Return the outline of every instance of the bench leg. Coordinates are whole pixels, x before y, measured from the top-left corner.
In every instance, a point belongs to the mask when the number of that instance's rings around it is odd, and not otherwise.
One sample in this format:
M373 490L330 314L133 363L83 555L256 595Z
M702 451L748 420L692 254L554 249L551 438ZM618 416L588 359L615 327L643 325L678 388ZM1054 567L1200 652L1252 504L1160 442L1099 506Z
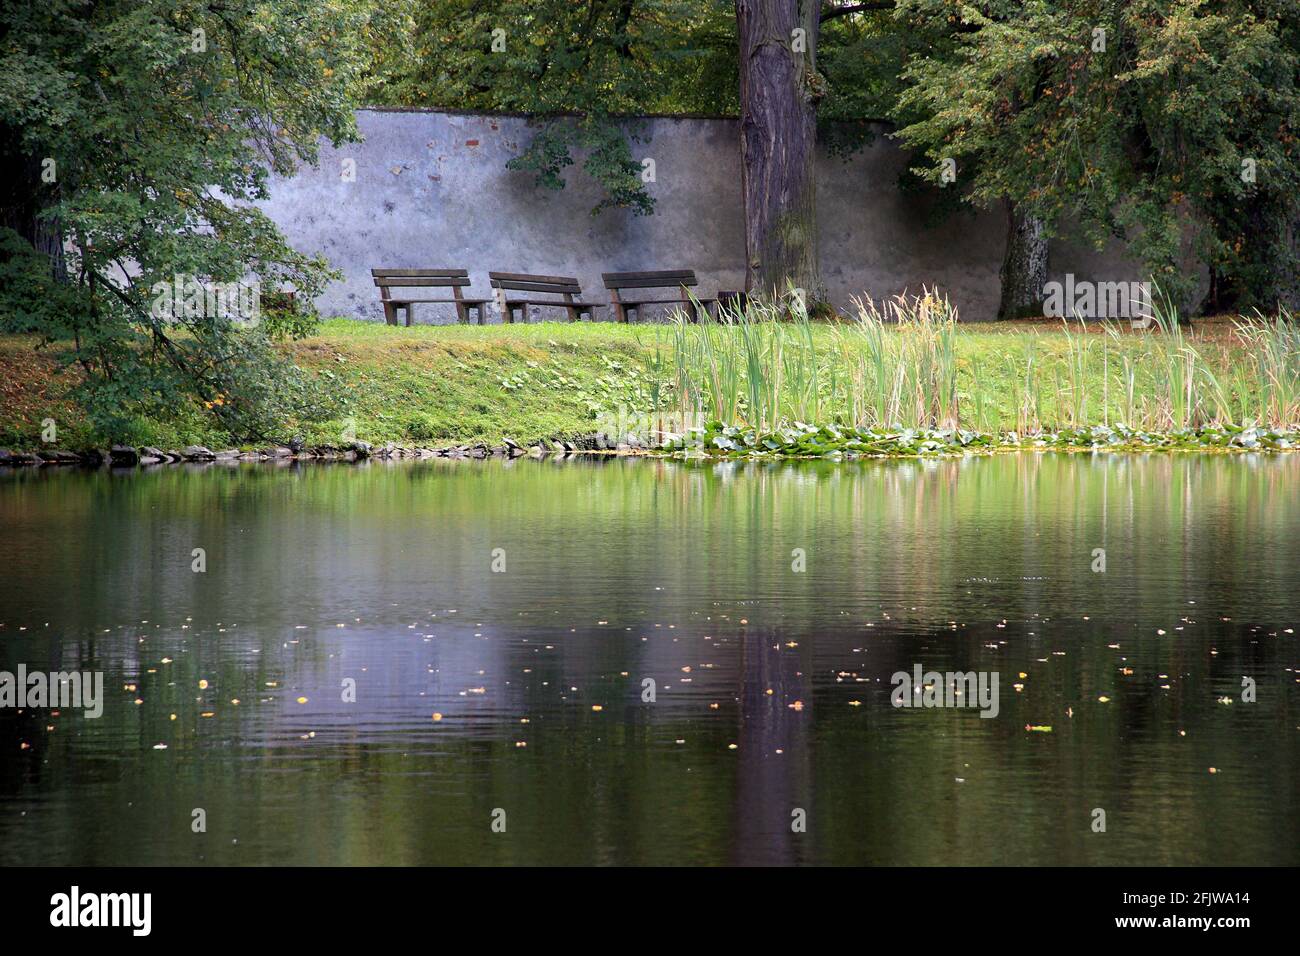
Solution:
M386 324L393 326L397 326L396 312L396 308L393 303L384 300L383 304Z
M410 328L413 321L413 303L407 303L405 307L405 327Z
M465 305L459 302L455 304L458 324L468 324L469 320L468 311Z

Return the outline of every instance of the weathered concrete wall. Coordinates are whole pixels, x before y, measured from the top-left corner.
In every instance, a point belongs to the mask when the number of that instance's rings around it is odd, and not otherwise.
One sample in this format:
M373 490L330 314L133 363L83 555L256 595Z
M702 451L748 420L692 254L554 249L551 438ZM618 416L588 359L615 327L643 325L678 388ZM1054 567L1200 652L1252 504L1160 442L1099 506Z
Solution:
M744 287L744 250L737 122L723 119L650 119L633 153L655 160L655 214L639 218L622 209L590 215L601 193L578 164L567 171L565 190L554 192L535 187L532 175L506 170L506 163L533 135L527 118L437 112L361 110L357 118L365 142L338 150L324 148L320 167L274 183L265 209L299 251L324 254L345 276L317 301L322 314L383 320L379 296L368 271L373 267L445 267L470 269L473 296L489 297L488 270L578 276L587 297L606 301L601 272L695 268L702 295ZM963 214L930 229L922 203L898 190L898 178L907 156L882 134L849 161L825 155L819 159L819 242L824 275L833 303L846 308L853 295L884 296L929 285L947 291L965 319L991 319L996 314L1006 221L1000 213ZM1054 240L1050 253L1053 279L1072 271L1078 279L1137 280L1141 271L1115 248L1102 253ZM417 322L454 321L449 308L417 305ZM355 182L343 179L345 159L355 160ZM564 313L545 309L544 317L561 318Z

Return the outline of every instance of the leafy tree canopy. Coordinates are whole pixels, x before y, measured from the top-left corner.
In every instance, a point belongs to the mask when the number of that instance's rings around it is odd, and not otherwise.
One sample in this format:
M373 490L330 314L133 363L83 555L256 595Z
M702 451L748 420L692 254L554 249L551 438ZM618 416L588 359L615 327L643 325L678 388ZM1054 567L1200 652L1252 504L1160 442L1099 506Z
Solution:
M371 17L366 4L352 0L152 0L13 0L0 9L0 216L0 320L10 329L38 331L47 342L74 342L66 358L83 369L82 396L107 436L129 437L131 417L181 400L201 403L237 438L266 437L288 402L302 399L302 382L272 359L267 343L274 336L306 332L312 318L293 310L271 311L252 329L204 309L200 315L158 315L154 283L173 283L178 274L202 283L260 283L263 292L291 287L305 306L331 275L324 261L295 252L252 202L265 197L268 177L316 160L321 136L337 144L355 139L352 96L365 61Z
M1180 267L1187 223L1194 221L1196 250L1223 290L1231 287L1235 305L1275 303L1288 269L1288 235L1296 217L1300 171L1294 148L1300 105L1296 7L1281 0L1049 0L955 3L950 0L899 0L897 16L901 26L947 35L912 56L903 73L904 88L895 108L904 142L921 149L928 161L915 172L939 182L942 159L953 158L961 171L956 186L973 203L1012 200L1052 224L1074 215L1098 242L1110 235L1126 239L1164 288L1185 301L1195 280Z

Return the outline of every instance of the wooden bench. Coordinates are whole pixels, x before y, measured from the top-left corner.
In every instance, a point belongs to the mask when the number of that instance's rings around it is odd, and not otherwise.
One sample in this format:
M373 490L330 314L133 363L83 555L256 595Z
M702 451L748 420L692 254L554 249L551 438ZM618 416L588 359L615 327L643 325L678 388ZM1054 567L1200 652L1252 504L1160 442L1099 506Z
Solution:
M662 271L615 273L604 273L602 277L606 288L610 291L611 308L616 321L629 322L628 312L639 314L642 305L681 305L694 320L698 321L700 308L708 309L716 300L712 298L697 298L693 303L688 289L698 284L694 270L670 270ZM676 289L678 294L673 298L649 298L647 290ZM623 290L636 290L629 294Z
M397 325L397 310L405 309L405 326L410 327L413 321L413 305L418 302L454 304L458 322L468 324L470 311L476 312L478 324L485 324L484 305L491 300L463 297L462 288L471 285L467 270L429 269L371 269L375 284L380 289L387 325ZM452 298L414 298L406 289L435 289L451 288Z
M577 278L497 272L489 272L490 285L498 291L497 303L505 322L513 323L516 309L520 310L523 322L527 322L527 307L532 305L565 308L568 312L570 321L576 321L585 313L591 321L594 308L603 307L603 303L585 302L580 299L581 291ZM525 292L534 295L516 298L508 296L506 292ZM559 295L561 300L536 298L536 294Z

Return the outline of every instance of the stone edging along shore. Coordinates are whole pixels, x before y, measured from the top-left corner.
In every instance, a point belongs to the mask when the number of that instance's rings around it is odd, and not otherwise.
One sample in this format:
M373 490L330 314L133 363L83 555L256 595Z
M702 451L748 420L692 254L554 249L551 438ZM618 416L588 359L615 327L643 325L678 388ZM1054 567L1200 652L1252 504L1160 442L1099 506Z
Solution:
M391 442L377 447L361 440L339 445L306 446L280 445L249 451L234 449L215 451L200 445L189 445L180 450L164 450L150 446L115 445L110 448L73 451L54 449L31 452L12 452L0 448L0 466L29 467L76 465L87 467L130 467L189 463L277 461L281 460L318 461L407 460L441 458L462 459L513 458L529 455L537 456L572 453L637 453L645 450L635 441L618 443L600 432L571 441L542 441L527 448L507 438L502 445L458 444L440 448L404 447Z
M501 445L457 444L440 448L406 447L390 442L377 446L359 440L340 445L276 445L257 450L232 449L215 452L204 446L190 445L178 451L116 444L107 450L10 452L0 448L0 467L64 465L129 467L187 463L295 461L333 461L514 458L574 454L617 455L658 455L677 458L734 459L832 459L941 457L1019 451L1110 452L1192 451L1209 452L1286 452L1300 450L1300 433L1234 426L1156 433L1109 426L1063 430L1023 437L1011 432L996 436L955 429L864 429L834 426L797 425L769 435L715 423L650 448L631 436L622 441L599 432L571 440L544 440L526 447L506 437Z

